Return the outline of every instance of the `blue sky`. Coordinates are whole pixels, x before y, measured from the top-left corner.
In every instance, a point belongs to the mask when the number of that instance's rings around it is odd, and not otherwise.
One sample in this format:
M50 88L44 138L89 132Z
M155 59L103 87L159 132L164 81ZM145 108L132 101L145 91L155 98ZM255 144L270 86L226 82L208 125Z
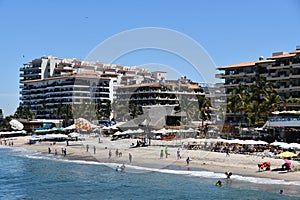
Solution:
M231 64L244 61L255 60L260 56L269 57L273 51L293 51L296 45L300 45L300 2L296 0L266 0L262 1L256 0L249 1L229 0L223 1L212 0L208 1L192 0L185 1L169 0L154 0L148 1L132 0L88 1L70 0L61 1L57 0L41 1L28 0L24 1L8 0L0 0L0 22L1 26L0 37L1 59L0 88L0 106L3 110L5 115L13 114L19 102L19 68L26 62L44 55L53 55L59 57L77 58L84 59L97 45L113 35L131 29L146 27L158 27L171 29L189 36L204 48L217 66ZM185 68L186 62L167 53L160 53L149 51L133 53L121 57L116 62L126 65L142 65L146 63L159 63L170 66L179 71L183 69L186 76L194 79L193 72Z

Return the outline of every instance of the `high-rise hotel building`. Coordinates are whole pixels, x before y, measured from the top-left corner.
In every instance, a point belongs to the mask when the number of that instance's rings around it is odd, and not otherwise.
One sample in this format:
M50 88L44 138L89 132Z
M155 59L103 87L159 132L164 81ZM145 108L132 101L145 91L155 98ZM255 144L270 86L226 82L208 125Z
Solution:
M289 52L277 52L272 54L272 56L265 59L261 56L258 60L245 62L224 66L216 68L222 72L215 77L225 80L223 84L219 84L219 86L224 87L226 92L225 92L227 97L231 97L230 96L234 88L240 84L246 85L250 86L258 83L261 77L264 77L267 81L272 83L279 94L279 95L285 99L290 98L300 98L300 46L297 46L296 50ZM233 113L228 113L226 118L227 123L239 122L239 118L240 116ZM300 110L300 108L295 104L286 105L286 107L293 107L292 109Z
M166 78L166 72L151 72L147 69L134 66L130 67L116 64L106 64L98 62L89 62L76 59L63 59L51 56L44 56L27 63L22 66L20 70L20 105L24 107L30 107L36 118L59 118L60 116L55 116L55 110L60 105L66 105L100 103L104 105L108 102L112 103L116 97L116 92L118 87L128 85L149 83L157 81L162 74Z
M55 57L48 56L37 59L25 64L21 69L21 95L20 99L21 101L20 106L30 106L36 118L56 118L56 117L53 111L57 108L59 104L70 104L95 103L99 103L108 101L112 101L112 79L105 77L101 77L101 75L95 71L90 69L88 65L84 66L81 61L74 59L59 59Z

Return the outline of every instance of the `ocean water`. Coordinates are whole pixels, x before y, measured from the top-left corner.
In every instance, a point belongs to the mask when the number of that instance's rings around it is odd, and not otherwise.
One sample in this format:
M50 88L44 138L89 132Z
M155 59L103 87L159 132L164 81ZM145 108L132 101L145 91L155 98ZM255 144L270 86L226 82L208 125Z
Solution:
M116 172L115 168L118 164L105 164L93 162L75 161L69 161L54 156L26 150L19 148L10 148L0 146L0 200L21 199L28 200L39 199L53 199L57 200L62 199L130 199L161 199L165 200L178 199L182 200L187 199L203 199L207 200L222 199L281 199L300 199L300 182L288 182L277 180L249 177L233 175L229 183L224 178L224 174L201 171L181 169L154 169L130 166L126 166L125 172ZM215 184L220 179L223 183L223 187L216 187ZM280 189L285 190L283 195L278 194Z

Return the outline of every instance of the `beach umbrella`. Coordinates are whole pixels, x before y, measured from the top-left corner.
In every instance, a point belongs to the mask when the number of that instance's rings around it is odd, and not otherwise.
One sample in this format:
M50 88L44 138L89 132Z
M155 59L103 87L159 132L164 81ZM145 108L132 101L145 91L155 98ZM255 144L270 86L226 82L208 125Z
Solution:
M300 149L300 144L296 143L292 143L288 144L290 148Z
M284 142L280 142L276 141L272 143L269 145L275 146L279 146L286 145L288 144Z
M124 133L123 131L123 133L119 131L118 131L112 135L116 136L124 134L126 134L126 132Z
M63 130L71 130L76 129L75 124L73 124L69 126L64 128Z
M17 130L21 130L25 127L24 126L22 123L15 119L13 119L8 123L10 124L12 129Z
M256 141L256 144L263 145L267 145L269 143L264 141L258 140L260 141Z
M143 133L145 131L143 130L139 128L139 129L136 130L137 133Z
M242 140L236 139L232 140L227 140L227 143L232 144L237 144Z
M290 157L296 157L297 155L297 154L290 152L286 151L286 152L281 153L276 156L287 158Z
M92 127L91 123L87 120L83 118L77 118L79 119L75 119L75 125L77 130L85 130L89 131L93 128Z
M80 134L76 132L71 132L73 133L68 134L68 136L73 137L79 137L80 135Z
M287 144L283 144L279 145L280 148L287 149L291 148L289 144L285 143Z

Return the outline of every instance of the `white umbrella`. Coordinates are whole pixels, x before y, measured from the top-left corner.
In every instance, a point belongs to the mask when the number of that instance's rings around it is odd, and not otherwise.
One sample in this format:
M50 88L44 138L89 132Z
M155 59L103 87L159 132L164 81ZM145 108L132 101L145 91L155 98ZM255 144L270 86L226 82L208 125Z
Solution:
M293 148L300 149L300 144L298 143L291 143L287 145L291 148Z
M71 130L76 129L75 124L71 125L67 127L66 127L62 130Z
M117 132L112 135L116 136L124 134L124 132L117 131Z
M280 142L276 141L274 142L269 145L276 146L288 145L288 144L284 142Z
M257 141L256 140L257 144L264 145L265 145L270 144L264 141Z
M24 126L22 123L15 119L13 119L8 123L10 124L12 129L17 130L21 130L25 127Z
M232 144L237 144L241 141L239 139L235 139L233 140L227 140L227 143Z
M73 137L79 137L80 135L80 134L76 132L71 132L73 133L68 134L68 136Z
M194 129L192 128L188 128L190 129L185 130L185 132L194 132Z
M139 128L139 129L136 130L136 133L143 133L145 131L143 130Z

